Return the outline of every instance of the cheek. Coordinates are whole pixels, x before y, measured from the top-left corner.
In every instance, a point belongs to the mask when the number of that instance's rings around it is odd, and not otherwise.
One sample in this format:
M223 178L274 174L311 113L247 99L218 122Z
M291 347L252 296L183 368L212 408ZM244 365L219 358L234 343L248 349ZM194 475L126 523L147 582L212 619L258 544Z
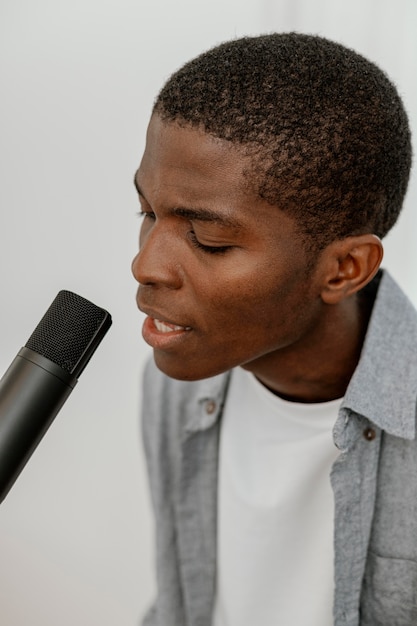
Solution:
M252 351L253 357L285 348L298 342L309 335L317 324L320 316L321 306L319 297L315 297L305 273L296 274L278 285L272 281L265 279L262 284L263 290L251 290L242 301L242 306L236 315L237 323L232 334L245 345L248 350Z
M228 276L226 280L215 279L200 292L204 294L205 303L202 308L208 312L207 319L208 323L216 321L227 325L228 333L247 332L265 334L280 326L285 326L294 316L294 311L298 316L301 312L303 299L302 295L303 287L299 276L288 277L278 276L272 277L266 273L261 273L257 270L235 277Z

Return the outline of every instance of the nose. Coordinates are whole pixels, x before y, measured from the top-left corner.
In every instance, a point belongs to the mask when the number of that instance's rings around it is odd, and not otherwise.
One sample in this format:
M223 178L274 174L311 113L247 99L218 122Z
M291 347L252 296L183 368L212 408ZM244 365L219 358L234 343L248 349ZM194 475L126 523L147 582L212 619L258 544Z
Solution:
M155 224L151 230L144 236L141 235L140 242L139 251L134 258L131 265L132 273L137 282L142 285L147 285L164 286L173 289L178 289L182 284L182 276L173 234L168 232L163 232L161 228Z

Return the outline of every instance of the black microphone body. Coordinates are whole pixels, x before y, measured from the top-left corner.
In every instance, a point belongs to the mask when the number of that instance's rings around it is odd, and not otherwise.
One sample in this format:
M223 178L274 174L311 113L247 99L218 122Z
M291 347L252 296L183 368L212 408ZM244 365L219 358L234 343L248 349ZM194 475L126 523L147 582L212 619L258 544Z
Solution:
M20 351L0 381L0 502L4 499L38 444L77 383L78 378L111 325L111 315L82 297L67 291L61 291L38 325L25 346Z

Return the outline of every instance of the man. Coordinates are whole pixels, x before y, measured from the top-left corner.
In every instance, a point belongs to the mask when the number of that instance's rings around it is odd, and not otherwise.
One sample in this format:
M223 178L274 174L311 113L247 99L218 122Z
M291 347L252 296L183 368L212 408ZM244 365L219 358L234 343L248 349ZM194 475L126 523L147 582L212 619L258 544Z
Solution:
M292 33L240 39L214 48L184 66L167 81L156 101L148 130L146 148L135 179L143 215L139 251L131 267L139 284L137 304L146 315L142 335L153 348L154 359L145 372L143 430L156 523L158 598L143 623L154 626L320 626L409 625L417 623L417 461L415 431L417 383L417 319L414 309L389 275L379 269L383 254L381 241L397 219L407 187L411 158L410 136L406 114L395 88L378 68L351 50L322 38Z

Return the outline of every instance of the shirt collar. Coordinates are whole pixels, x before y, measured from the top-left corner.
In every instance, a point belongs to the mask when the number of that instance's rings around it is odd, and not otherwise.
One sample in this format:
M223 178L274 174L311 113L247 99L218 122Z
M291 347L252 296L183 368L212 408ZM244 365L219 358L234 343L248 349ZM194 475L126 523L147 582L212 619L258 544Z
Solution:
M415 436L417 384L417 316L414 307L387 271L383 271L359 362L346 392L342 407L365 417L389 434L412 440Z

